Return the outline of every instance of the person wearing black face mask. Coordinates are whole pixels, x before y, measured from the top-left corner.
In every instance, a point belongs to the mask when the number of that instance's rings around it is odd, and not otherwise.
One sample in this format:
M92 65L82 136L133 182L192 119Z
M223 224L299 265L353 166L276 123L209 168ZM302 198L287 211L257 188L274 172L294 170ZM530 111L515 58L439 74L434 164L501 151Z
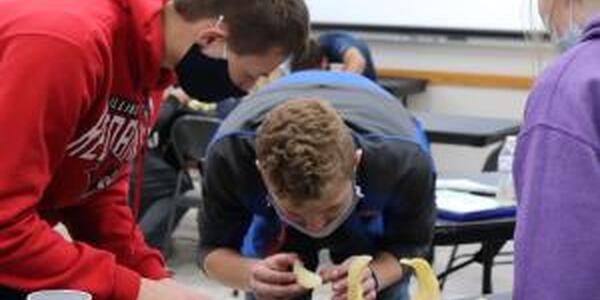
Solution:
M232 81L229 75L228 67L228 63L226 59L213 58L203 53L199 45L194 44L188 51L180 62L176 66L176 72L179 85L185 92L188 95L203 102L220 102L229 98L239 98L245 96L247 92L236 86Z
M161 203L171 200L176 184L178 165L170 139L171 127L179 117L191 114L225 117L247 93L233 82L230 76L226 46L222 55L210 55L206 54L210 49L204 50L199 44L193 44L175 67L177 78L177 85L168 91L165 100L161 106L158 118L151 132L149 140L149 148L144 158L140 208L138 221L147 243L151 246L160 250L166 256L170 256L168 220L168 215L164 209L160 209ZM190 101L198 101L202 103L216 103L216 110L210 109L206 110L193 108ZM183 179L182 191L193 189L192 180L189 176ZM188 208L179 207L175 214L175 225L183 216ZM132 182L138 177L134 168L131 177ZM133 189L130 189L130 199L134 199ZM214 26L219 26L220 21Z
M144 159L139 223L147 243L151 246L160 250L166 256L170 256L168 220L168 215L164 209L159 209L164 201L169 201L175 189L178 165L170 139L171 128L177 119L186 115L193 114L215 116L223 118L232 110L247 93L233 82L229 74L226 47L221 58L205 54L200 45L194 44L175 67L178 82L178 86L171 89L161 107L157 121L150 134L150 145ZM197 101L204 103L216 103L216 110L201 110L192 108L189 101ZM174 215L176 225L186 212L187 208L179 207ZM193 186L191 177L186 177L183 182L182 191L191 190ZM134 168L131 177L133 181L136 177ZM133 200L133 188L129 196Z
M219 0L208 5L220 13L203 24L203 31L192 35L179 31L177 26L166 27L165 31L172 33L171 42L177 45L178 53L165 57L177 76L179 87L188 95L172 96L163 102L157 124L153 129L150 140L152 145L144 157L141 184L139 223L149 245L164 251L170 238L168 229L169 217L166 213L154 215L150 212L162 212L158 201L171 201L170 197L176 186L176 174L179 167L174 158L168 135L171 126L178 117L191 113L195 113L188 101L190 97L206 102L217 102L242 96L253 87L257 79L273 70L287 57L302 51L308 36L308 13L302 0L287 0L260 4L269 6L269 12L263 14L263 8L254 7L255 2L236 3ZM248 8L242 10L253 16L247 20L263 20L248 27L245 14L237 13L227 14L230 5L237 10L240 5ZM185 210L177 212L176 222L184 215ZM183 187L192 188L191 179ZM192 18L196 15L190 15L186 18ZM150 224L149 228L145 228L145 224ZM282 32L275 35L271 32Z

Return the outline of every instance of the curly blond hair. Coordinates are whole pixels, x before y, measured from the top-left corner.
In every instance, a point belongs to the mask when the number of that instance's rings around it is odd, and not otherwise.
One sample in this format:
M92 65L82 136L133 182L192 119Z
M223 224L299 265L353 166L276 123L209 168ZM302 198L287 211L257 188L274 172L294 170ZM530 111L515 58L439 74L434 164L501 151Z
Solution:
M257 133L256 146L257 157L263 173L271 184L277 197L283 197L298 204L308 200L321 199L332 186L343 180L352 178L354 166L354 144L349 130L333 107L323 100L301 99L288 101L276 107L267 114Z

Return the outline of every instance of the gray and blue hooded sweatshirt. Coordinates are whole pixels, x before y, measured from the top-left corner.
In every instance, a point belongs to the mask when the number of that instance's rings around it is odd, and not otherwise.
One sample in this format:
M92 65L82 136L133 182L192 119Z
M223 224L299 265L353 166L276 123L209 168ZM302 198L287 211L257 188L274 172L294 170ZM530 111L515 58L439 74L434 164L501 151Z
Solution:
M236 249L246 257L265 257L278 252L296 252L308 266L316 264L318 249L328 248L336 264L351 256L386 251L398 257L423 256L431 243L435 216L434 191L435 171L424 134L418 125L397 99L366 78L354 74L322 71L307 71L293 74L282 79L244 100L223 123L209 149L204 172L204 199L199 213L200 247L199 265L203 266L206 255L217 248ZM351 131L356 147L362 149L363 155L356 174L356 182L364 195L350 217L328 237L321 239L311 238L293 229L280 220L268 201L265 186L255 165L255 142L256 132L267 112L283 102L309 98L326 100L335 108Z

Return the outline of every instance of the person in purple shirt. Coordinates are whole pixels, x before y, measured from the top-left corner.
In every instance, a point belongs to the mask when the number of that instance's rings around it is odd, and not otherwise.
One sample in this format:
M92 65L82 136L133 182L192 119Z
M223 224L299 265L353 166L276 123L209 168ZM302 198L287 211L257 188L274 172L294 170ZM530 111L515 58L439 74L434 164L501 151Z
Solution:
M514 175L519 202L515 242L515 276L513 300L600 299L600 0L539 0L540 13L559 46L565 51L539 78L527 103L524 123L518 140L514 168Z

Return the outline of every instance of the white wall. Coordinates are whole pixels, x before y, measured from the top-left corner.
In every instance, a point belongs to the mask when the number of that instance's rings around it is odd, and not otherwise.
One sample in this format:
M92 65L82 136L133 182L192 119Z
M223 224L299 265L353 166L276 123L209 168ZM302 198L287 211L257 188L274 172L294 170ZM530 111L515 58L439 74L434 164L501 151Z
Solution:
M534 28L543 29L542 22L537 13L537 1L527 0L422 0L344 0L343 9L340 9L340 0L306 0L307 4L310 10L312 20L317 23L324 24L355 24L392 27L405 27L457 29L519 32Z
M448 71L482 74L526 76L535 76L544 64L552 60L555 54L554 49L548 45L513 40L505 41L478 39L473 39L463 42L440 42L434 37L409 37L387 36L357 33L371 46L377 67L388 68ZM498 117L521 119L528 94L528 90L519 90L457 86L430 85L426 93L409 98L409 109L414 110L463 115ZM433 144L432 150L440 174L459 174L476 172L480 170L487 155L494 147L479 148Z

